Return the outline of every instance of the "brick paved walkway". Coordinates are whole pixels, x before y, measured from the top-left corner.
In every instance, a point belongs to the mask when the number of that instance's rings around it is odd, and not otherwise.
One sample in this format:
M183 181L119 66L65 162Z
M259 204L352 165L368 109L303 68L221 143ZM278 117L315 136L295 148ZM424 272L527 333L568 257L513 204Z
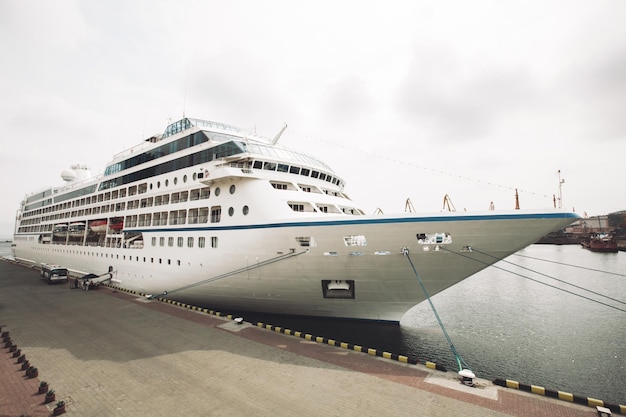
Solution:
M40 371L39 378L48 381L57 394L57 399L67 401L67 416L171 416L178 415L211 416L390 416L420 415L429 416L595 416L594 409L489 385L478 392L462 387L453 375L318 343L245 324L240 326L231 321L156 301L147 302L141 298L103 288L96 291L70 290L68 286L49 286L39 280L37 271L0 262L0 323L4 323L15 342ZM43 405L43 396L35 395L39 381L25 379L6 349L1 349L0 416L51 416L51 411Z
M42 416L47 416L51 413L44 404L44 395L37 395L40 382L39 378L27 378L21 368L22 364L18 364L12 353L2 344L0 351L0 416L15 416L26 415L35 417Z

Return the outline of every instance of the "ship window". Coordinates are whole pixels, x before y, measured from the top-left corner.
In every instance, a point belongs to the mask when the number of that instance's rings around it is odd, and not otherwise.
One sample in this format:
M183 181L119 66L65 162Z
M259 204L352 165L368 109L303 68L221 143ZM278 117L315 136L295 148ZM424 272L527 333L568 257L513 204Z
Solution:
M310 170L306 168L302 168L300 174L304 176L309 176L310 172Z
M277 171L280 172L288 172L289 166L285 164L281 164L279 163L277 167Z
M178 181L177 177L175 177L173 181L174 183L174 185L176 185Z
M355 299L355 280L321 280L322 288L323 298L342 299Z
M234 209L235 208L231 207L228 209L228 213L230 217L232 217L234 213Z
M231 195L235 193L236 189L236 186L233 184L232 184L229 189L229 191Z
M183 182L186 183L187 181L187 175L184 175L183 178Z
M293 203L289 203L289 207L294 211L299 212L304 212L304 204Z
M183 237L178 237L177 240L177 246L179 247L183 247L183 243L184 241Z
M188 191L184 191L180 193L179 203L180 202L186 202L188 199Z
M169 247L173 247L174 243L174 239L173 237L169 237L168 240L168 245Z
M201 248L205 248L205 237L199 237L198 240L198 247Z
M253 164L253 168L257 169L261 169L262 167L262 161L255 160Z
M156 246L156 237L152 237L151 242L152 246Z
M216 197L219 196L221 191L219 187L217 187L214 192Z
M263 170L268 170L275 171L276 169L276 165L278 165L274 162L264 162Z
M274 187L273 188L280 190L287 190L288 187L286 183L279 183L273 182L270 184Z
M198 210L197 208L195 209L190 209L189 212L189 224L197 224L198 222Z
M170 218L169 223L171 225L176 225L178 224L178 220L177 211L170 211L169 220Z
M295 240L298 242L300 246L305 247L315 247L316 245L313 237L307 236L298 236L300 237L295 237Z
M416 236L418 243L422 245L435 244L452 244L452 238L449 233L441 232L437 233L418 233Z
M199 209L199 223L207 223L208 221L208 215L209 211L208 207L204 207Z
M249 207L246 205L245 205L242 210L243 214L246 215L249 213Z
M160 246L164 246L165 242L165 238L164 237L160 237L159 240L159 244Z
M214 206L212 207L211 208L211 223L215 223L220 222L221 216L221 206Z
M217 248L218 246L218 237L214 236L212 237L211 238L211 247L213 248Z
M210 196L210 188L208 187L206 187L201 189L201 193L200 198L203 199L208 199Z
M298 166L290 166L289 172L293 174L299 174L301 168Z
M177 223L178 224L185 224L186 222L186 217L187 213L186 210L179 210L178 213L177 218L178 216Z
M365 246L367 245L367 241L365 236L363 235L347 235L343 237L344 241L345 246Z
M194 246L194 238L192 237L188 237L187 241L187 245L190 249L191 248Z

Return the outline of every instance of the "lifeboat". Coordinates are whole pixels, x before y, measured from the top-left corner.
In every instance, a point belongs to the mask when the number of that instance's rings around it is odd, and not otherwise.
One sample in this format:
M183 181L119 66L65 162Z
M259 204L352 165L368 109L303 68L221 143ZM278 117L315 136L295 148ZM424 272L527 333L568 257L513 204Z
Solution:
M105 219L103 220L94 220L89 223L89 227L92 232L99 234L105 233L107 228L107 220Z
M56 226L55 224L53 231L53 235L59 237L64 237L67 235L68 229L68 225L66 224L57 224Z
M85 232L85 223L79 222L81 223L71 223L69 227L69 235L73 237L83 237Z

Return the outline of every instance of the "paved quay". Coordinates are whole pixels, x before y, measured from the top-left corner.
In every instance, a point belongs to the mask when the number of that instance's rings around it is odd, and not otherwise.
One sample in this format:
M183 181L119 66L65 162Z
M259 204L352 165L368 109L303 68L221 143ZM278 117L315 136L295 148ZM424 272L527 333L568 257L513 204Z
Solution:
M39 278L38 270L0 261L0 325L39 373L38 378L27 379L7 347L0 350L0 416L50 416L55 403L43 405L44 395L35 395L40 381L45 380L56 393L56 400L66 402L66 416L256 416L457 416L596 416L593 408L496 386L487 381L479 381L481 388L467 388L456 380L456 373L435 371L420 365L411 365L277 332L246 323L238 325L231 320L103 287L92 291L70 289L68 285L48 285Z

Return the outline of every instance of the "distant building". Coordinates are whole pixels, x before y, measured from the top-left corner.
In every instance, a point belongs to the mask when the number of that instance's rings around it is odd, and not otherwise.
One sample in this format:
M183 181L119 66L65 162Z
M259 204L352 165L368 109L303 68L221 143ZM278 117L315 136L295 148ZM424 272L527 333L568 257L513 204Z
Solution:
M606 232L613 228L609 226L609 219L608 215L603 215L580 219L565 229L565 233L584 234L588 234L598 232Z

